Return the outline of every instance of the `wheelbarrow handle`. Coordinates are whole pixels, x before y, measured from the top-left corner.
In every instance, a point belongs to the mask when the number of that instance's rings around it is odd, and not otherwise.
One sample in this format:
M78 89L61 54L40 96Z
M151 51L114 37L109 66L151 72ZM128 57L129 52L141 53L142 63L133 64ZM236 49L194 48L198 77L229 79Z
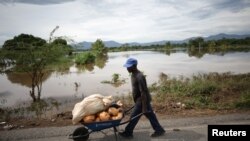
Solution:
M126 114L134 108L134 106L133 106L128 109L124 111L124 114Z
M136 106L133 106L128 109L124 111L124 114L126 114L134 108ZM143 112L143 114L149 113L153 111L145 111L147 112Z
M148 112L143 112L135 116L130 118L130 119L119 124L120 125L126 124L127 123L143 115L144 114L152 112L150 111L146 111Z

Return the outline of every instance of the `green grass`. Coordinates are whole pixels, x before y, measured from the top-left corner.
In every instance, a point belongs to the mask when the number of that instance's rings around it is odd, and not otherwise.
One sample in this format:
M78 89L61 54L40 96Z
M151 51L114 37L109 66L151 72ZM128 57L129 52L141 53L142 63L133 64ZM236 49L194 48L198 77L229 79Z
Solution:
M250 73L246 74L239 74L237 75L229 73L221 73L223 74L215 73L211 73L207 74L200 74L196 75L191 78L186 78L182 77L178 79L176 78L169 78L165 75L164 77L160 76L160 81L150 86L151 93L154 93L153 100L154 98L154 103L160 104L175 103L180 102L185 104L187 108L198 108L221 109L246 108L250 108Z
M246 92L241 93L241 95L238 101L234 104L236 108L246 109L250 109L250 92L248 91Z

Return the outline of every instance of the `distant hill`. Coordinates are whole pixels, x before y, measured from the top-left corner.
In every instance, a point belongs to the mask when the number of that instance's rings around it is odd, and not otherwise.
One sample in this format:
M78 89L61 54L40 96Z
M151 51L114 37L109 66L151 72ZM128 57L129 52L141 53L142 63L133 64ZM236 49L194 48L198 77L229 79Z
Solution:
M175 41L167 40L158 41L145 43L139 43L135 42L127 43L126 44L130 46L144 46L159 45L163 45L167 42L169 42L173 44L177 44L186 43L191 39L193 39L197 37L192 37L183 40L179 40ZM205 41L212 40L219 40L224 38L227 39L243 39L247 37L250 37L250 34L244 35L228 34L220 33L220 34L208 36L209 37L203 37ZM78 49L87 49L91 48L91 44L94 42L90 42L84 41L79 43L73 46ZM125 45L124 44L114 41L103 41L106 47L119 47L123 45Z
M250 34L246 35L240 35L232 34L228 34L220 33L222 34L212 35L203 39L208 40L219 40L224 38L227 39L243 39L247 37L250 37Z
M76 48L79 49L87 49L91 48L91 46L93 42L90 42L84 41L82 42L81 42L77 44L76 43ZM119 47L123 44L114 41L103 41L106 47Z
M91 46L92 42L82 41L84 42L80 42L77 44L73 45L75 48L80 49L89 49Z

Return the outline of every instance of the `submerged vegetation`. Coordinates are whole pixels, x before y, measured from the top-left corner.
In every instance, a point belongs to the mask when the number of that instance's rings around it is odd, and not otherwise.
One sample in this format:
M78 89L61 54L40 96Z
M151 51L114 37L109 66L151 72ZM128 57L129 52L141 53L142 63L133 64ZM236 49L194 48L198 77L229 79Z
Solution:
M93 43L90 51L88 51L82 52L77 54L75 58L75 63L78 65L84 65L94 63L96 62L96 57L98 62L98 58L102 57L103 56L107 56L107 49L102 41L103 40L97 39L95 43Z
M103 83L110 84L116 87L118 87L127 82L126 81L125 79L121 79L120 76L120 74L119 73L115 73L112 75L112 79L110 82L109 80L105 80L100 83Z
M78 65L82 65L87 64L94 63L95 59L95 56L90 52L82 52L84 53L80 53L76 55L75 59L75 63Z

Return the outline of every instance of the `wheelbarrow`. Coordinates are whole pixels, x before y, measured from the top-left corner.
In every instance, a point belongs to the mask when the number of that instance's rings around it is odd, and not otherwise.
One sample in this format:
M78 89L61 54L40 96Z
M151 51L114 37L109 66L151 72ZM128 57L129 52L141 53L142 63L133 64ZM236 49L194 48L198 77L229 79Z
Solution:
M132 109L134 108L134 106L123 112L123 117L121 119L115 120L103 121L99 122L85 123L81 122L81 125L82 123L83 127L78 127L80 128L75 129L73 133L69 135L69 139L73 139L75 141L87 141L91 133L100 131L105 134L102 130L110 128L113 128L113 133L114 131L116 141L117 141L118 137L117 136L117 131L118 133L117 127L121 125L125 124L131 121L144 114L145 113L141 113L123 122L121 122L124 118L127 113Z

